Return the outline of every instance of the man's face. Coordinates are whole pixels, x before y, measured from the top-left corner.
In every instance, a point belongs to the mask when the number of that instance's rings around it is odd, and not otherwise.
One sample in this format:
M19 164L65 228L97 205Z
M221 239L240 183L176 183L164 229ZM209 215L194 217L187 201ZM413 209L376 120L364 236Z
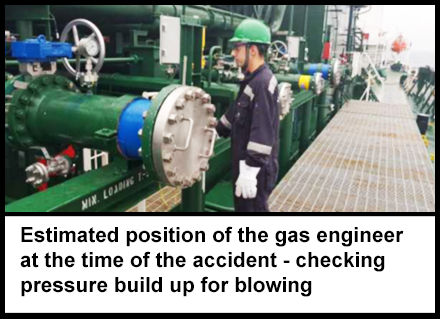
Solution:
M243 68L245 66L246 62L247 54L246 45L244 44L235 44L231 55L234 57L236 62L238 66L239 67Z

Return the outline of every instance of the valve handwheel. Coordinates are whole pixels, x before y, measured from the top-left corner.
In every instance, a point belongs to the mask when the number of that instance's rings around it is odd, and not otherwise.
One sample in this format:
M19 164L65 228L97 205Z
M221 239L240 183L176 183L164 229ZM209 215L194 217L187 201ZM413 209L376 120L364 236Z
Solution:
M270 45L269 50L271 53L273 60L278 61L279 61L288 56L288 48L286 44L284 42L280 41L275 41Z
M78 79L84 74L81 70L81 58L85 58L87 62L86 71L93 74L98 74L103 66L106 54L105 42L102 34L95 24L85 19L78 19L69 23L65 28L62 33L60 41L63 42L67 42L71 33L73 33L74 46L73 49L76 56L76 68L73 68L67 59L63 59L63 63L68 72ZM84 27L91 31L91 35L80 39L78 27Z

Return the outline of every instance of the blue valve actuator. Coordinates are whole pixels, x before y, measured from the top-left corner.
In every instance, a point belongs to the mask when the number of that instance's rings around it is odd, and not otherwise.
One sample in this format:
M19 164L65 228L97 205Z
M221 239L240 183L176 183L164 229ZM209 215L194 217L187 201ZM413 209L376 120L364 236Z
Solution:
M12 45L12 57L16 58L20 63L33 63L37 62L41 63L54 62L62 58L72 58L73 55L72 50L72 45L68 43L62 43L52 42L46 41L46 37L44 35L40 35L37 39L31 39L23 41L13 42Z

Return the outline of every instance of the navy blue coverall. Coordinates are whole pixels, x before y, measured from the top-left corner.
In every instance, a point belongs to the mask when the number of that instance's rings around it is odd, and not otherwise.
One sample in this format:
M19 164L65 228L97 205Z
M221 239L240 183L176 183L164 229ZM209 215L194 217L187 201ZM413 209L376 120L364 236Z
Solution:
M217 129L218 134L223 138L231 137L232 143L232 154L235 207L236 212L269 212L268 200L275 187L278 176L279 168L278 159L279 145L280 111L278 105L278 83L275 77L267 65L263 65L251 74L247 74L245 78L241 83L238 98L225 115L220 120ZM240 161L246 161L247 166L261 168L258 178L258 191L256 199L248 200L235 197L236 183L240 174Z

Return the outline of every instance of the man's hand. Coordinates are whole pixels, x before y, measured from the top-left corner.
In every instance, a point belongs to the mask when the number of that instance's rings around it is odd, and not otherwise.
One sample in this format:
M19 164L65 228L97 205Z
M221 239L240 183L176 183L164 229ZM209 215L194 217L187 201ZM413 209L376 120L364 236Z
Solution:
M241 196L245 199L255 199L257 196L258 188L257 190L258 182L257 177L261 169L262 168L256 168L247 166L245 161L240 161L240 175L238 180L236 184L236 197L240 198Z

